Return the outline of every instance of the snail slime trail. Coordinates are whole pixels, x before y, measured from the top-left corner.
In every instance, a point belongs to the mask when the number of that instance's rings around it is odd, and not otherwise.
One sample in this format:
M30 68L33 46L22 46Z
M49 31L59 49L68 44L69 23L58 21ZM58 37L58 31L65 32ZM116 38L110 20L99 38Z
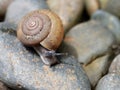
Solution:
M55 53L56 49L58 48L62 41L63 40L64 32L62 23L59 17L54 13L48 10L35 10L37 11L33 11L29 13L25 16L23 17L18 26L17 35L18 39L24 44L28 46L30 46L34 48L36 52L40 55L40 57L45 64L50 66L55 64L59 62L56 57L56 55L64 55L61 53Z

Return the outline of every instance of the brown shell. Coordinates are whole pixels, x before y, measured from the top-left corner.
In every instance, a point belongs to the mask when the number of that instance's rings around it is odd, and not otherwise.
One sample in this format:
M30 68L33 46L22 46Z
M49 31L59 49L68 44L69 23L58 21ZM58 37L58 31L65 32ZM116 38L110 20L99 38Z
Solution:
M52 12L48 10L38 10L34 11L30 13L23 17L23 18L19 24L18 26L17 35L21 42L28 46L40 44L44 47L50 50L56 50L60 44L63 38L64 32L62 23L60 19L57 15Z

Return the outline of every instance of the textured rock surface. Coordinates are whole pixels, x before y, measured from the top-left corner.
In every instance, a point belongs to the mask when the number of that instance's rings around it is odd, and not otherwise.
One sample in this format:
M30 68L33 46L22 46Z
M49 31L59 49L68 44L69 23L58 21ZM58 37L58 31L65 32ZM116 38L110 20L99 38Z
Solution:
M91 18L98 21L103 25L109 29L107 30L110 30L116 37L118 43L120 44L120 22L119 18L118 18L115 16L111 14L101 10L99 10L97 11L93 14Z
M19 22L24 15L32 11L37 10L44 9L48 9L48 7L45 0L15 0L13 3L12 2L8 8L6 15L4 24L0 26L1 27L2 26L4 28L8 28L8 29L12 28L12 29L16 30L16 27Z
M115 58L112 63L109 69L109 73L115 73L120 75L120 55L119 55L116 57Z
M111 53L111 48L113 43L114 45L115 38L113 34L108 30L98 23L96 21L92 20L91 21L81 24L78 25L72 28L67 34L64 41L66 45L63 45L63 51L64 51L68 52L76 57L80 63L88 64L89 63L93 60L94 60L99 57L108 54L106 53Z
M19 88L23 90L23 89L34 90L53 90L51 89L58 90L91 90L90 88L90 84L88 79L82 68L77 61L73 57L69 56L65 57L60 59L62 63L58 65L51 67L44 65L38 55L35 55L37 54L30 49L32 48L25 48L19 41L16 37L15 32L14 32L10 30L8 31L0 31L0 80L4 82L6 84L13 88Z
M65 30L66 31L76 23L77 19L80 19L80 15L82 14L83 8L83 0L47 0L48 5L52 11L54 11L59 17L60 15L61 20L62 19Z
M119 4L120 1L118 0L99 0L100 4L101 4L101 8L106 11L111 13L119 17L120 17L120 11L119 13L120 9L120 2Z
M109 74L105 76L99 81L99 82L96 88L96 90L120 90L120 75L113 74Z
M86 72L86 73L88 76L92 86L95 87L95 86L98 82L100 78L104 75L105 75L108 70L111 60L110 59L110 55L107 55L100 57L95 60L86 66L83 66L83 67Z

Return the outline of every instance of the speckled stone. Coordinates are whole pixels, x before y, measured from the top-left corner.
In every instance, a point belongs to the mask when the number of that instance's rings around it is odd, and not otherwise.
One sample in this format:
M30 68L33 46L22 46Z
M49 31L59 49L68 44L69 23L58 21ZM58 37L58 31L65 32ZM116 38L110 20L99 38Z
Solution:
M109 73L115 73L120 75L120 55L118 55L118 57L117 55L111 64L110 68L109 69Z
M7 29L5 28L16 30L18 24L22 17L28 13L35 10L46 9L48 9L48 5L47 5L45 0L14 0L16 1L12 2L8 8L8 10L7 10L4 23L0 24L0 28L3 29Z
M55 66L50 67L43 64L43 63L39 57L32 49L33 48L28 48L22 45L18 39L17 40L16 35L14 31L9 30L7 31L0 31L0 80L9 86L18 90L18 89L37 90L78 90L91 90L89 81L82 67L77 61L74 57L68 56L59 58L59 59L61 62L62 63Z
M75 25L78 20L79 19L80 19L83 9L84 4L83 1L85 0L47 0L48 5L50 9L56 13L61 19L62 20L65 31L66 32L74 25Z
M107 73L109 66L112 60L110 60L110 55L104 55L106 56L102 56L96 59L92 62L86 66L84 65L83 67L85 71L88 76L91 83L92 87L95 87L101 77Z
M118 18L115 16L105 11L99 10L94 13L93 14L91 18L92 19L93 19L99 22L104 26L107 28L109 29L107 30L110 30L116 37L118 43L120 44L120 22L119 18Z
M63 45L63 51L68 52L72 55L76 57L80 63L87 64L91 62L93 61L91 60L95 60L98 57L106 55L107 53L111 53L111 49L112 45L116 42L114 35L108 30L104 27L98 22L93 20L91 20L91 21L83 23L84 24L79 24L74 27L69 31L65 37L64 41L65 45Z
M97 85L95 90L120 90L120 75L114 74L109 74L105 76L99 81L98 85Z

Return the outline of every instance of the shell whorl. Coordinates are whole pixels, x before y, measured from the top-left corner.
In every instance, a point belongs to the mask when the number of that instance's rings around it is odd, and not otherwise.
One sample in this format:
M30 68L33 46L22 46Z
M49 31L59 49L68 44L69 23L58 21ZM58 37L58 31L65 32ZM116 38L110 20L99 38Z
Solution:
M58 48L62 41L64 34L63 26L61 21L59 17L54 13L48 10L38 10L34 11L28 14L24 17L23 18L20 22L18 26L17 35L18 39L24 44L29 46L34 45L40 44L40 45L49 50L56 50Z
M46 15L37 11L36 11L34 12L33 12L29 14L24 17L20 24L19 29L23 29L18 31L20 32L19 33L23 34L21 38L21 36L19 37L22 42L27 45L34 45L39 43L37 42L40 42L46 38L49 33L51 29L50 30L51 26L51 22L50 18Z

